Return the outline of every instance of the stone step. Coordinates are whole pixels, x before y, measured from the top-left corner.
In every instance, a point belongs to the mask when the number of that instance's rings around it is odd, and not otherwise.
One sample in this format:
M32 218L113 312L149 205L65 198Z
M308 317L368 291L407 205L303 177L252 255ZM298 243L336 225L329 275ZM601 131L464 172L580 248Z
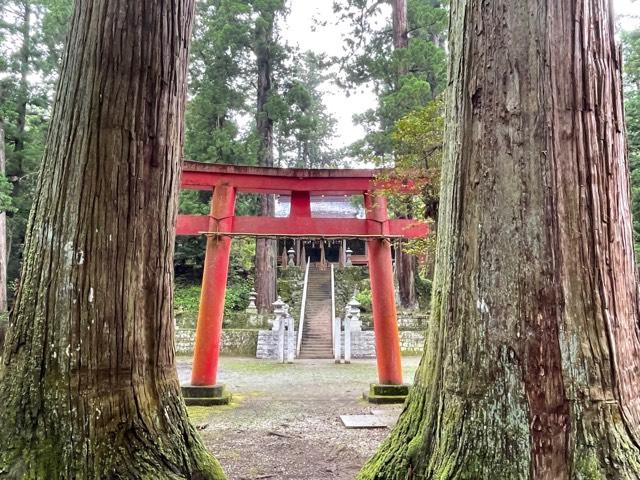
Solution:
M320 270L311 265L309 272L307 300L300 355L301 359L333 359L333 344L331 328L331 278L330 269Z

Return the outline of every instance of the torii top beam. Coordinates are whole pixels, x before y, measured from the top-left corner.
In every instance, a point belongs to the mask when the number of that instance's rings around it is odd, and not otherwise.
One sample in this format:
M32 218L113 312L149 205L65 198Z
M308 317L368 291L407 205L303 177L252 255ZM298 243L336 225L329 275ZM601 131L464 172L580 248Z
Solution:
M211 164L188 161L184 161L183 166L181 186L185 189L209 190L221 181L231 184L241 193L257 193L288 194L293 191L305 191L313 194L342 195L358 195L375 189L375 177L385 170L363 169L315 169L281 168L229 165L223 164Z
M311 214L311 195L373 195L376 189L376 176L381 170L358 169L289 169L212 164L184 161L181 179L181 189L212 190L218 185L225 184L233 187L236 192L292 195L291 211L288 218L234 216L225 228L221 228L220 220L210 216L178 215L177 235L212 234L226 236L242 235L251 236L366 238L415 238L428 234L428 227L425 223L412 220L373 220L368 216L368 220L337 218L314 218ZM400 187L411 188L411 184Z

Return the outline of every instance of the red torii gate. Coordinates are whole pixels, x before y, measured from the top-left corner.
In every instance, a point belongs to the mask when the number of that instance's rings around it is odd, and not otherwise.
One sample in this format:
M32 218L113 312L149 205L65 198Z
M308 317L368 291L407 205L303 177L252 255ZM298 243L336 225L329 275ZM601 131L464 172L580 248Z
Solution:
M193 360L192 387L213 387L216 382L231 241L232 236L327 238L358 238L367 239L378 374L381 385L402 385L401 355L395 303L391 245L390 240L425 236L428 232L427 224L413 220L392 220L388 218L386 198L376 193L375 170L335 169L288 169L208 164L184 161L180 187L184 189L213 190L210 215L178 215L177 235L208 235ZM291 210L288 218L235 216L235 200L237 192L291 195ZM311 194L316 195L364 195L366 219L314 218L311 214Z

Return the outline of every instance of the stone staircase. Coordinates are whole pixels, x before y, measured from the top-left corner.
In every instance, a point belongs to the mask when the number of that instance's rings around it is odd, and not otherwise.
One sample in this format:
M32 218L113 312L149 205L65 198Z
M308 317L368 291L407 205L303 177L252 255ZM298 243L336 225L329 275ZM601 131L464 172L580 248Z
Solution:
M329 266L324 270L319 269L316 265L310 265L309 273L306 309L302 340L299 359L333 359L332 330L331 318L332 314L331 283L331 274Z

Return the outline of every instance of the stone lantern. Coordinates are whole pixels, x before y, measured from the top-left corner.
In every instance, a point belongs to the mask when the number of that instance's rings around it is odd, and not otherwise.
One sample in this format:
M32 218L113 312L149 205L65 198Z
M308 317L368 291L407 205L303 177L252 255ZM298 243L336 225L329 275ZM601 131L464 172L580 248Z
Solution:
M280 328L280 323L286 313L285 308L286 304L279 295L276 301L271 304L274 308L273 312L274 314L274 319L272 325L272 330L277 332ZM288 305L287 310L288 312Z
M347 248L346 252L345 250L346 256L345 266L350 267L353 265L352 262L352 257L353 251L349 248Z
M249 295L249 304L245 311L250 314L257 314L257 305L256 307L257 292L254 290L252 290Z
M290 267L294 267L295 265L295 250L292 248L291 248L287 251L288 257L288 262L287 266Z
M351 331L362 331L362 322L360 318L360 313L361 313L360 309L361 305L356 299L354 295L349 303L348 302L347 308L348 312L351 316Z

